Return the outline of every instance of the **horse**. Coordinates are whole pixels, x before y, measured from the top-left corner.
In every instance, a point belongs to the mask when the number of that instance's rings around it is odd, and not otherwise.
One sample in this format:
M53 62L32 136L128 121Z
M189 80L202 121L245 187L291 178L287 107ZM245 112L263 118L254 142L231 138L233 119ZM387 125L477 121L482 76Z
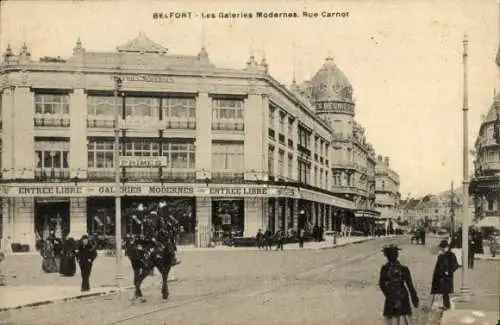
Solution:
M162 276L162 284L161 293L164 300L168 299L169 295L169 290L167 282L168 277L171 267L175 264L172 245L172 234L167 231L167 226L162 216L158 213L160 208L155 205L147 215L141 220L143 227L143 234L137 235L132 234L127 237L125 243L125 250L133 268L134 276L134 284L135 290L133 300L138 299L142 302L146 301L142 294L141 285L144 280L156 267Z

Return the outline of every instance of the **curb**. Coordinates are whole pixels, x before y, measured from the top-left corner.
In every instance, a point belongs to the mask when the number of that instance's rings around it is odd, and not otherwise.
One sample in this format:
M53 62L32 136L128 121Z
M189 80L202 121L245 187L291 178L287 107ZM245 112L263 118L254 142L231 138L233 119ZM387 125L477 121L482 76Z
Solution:
M0 308L0 313L9 311L42 306L56 303L82 299L94 297L107 296L116 294L135 289L133 285L129 285L122 288L115 288L108 291L99 292L91 293L85 293L74 296L61 298L49 299L30 303L18 306L12 307L8 307ZM154 284L150 284L148 285L143 285L142 289L146 288L150 288L154 286ZM175 282L179 279L175 278L173 279L169 279L168 282Z
M316 250L324 250L333 249L346 246L353 244L357 244L369 241L375 239L373 238L367 238L369 239L365 239L353 242L349 242L340 244L333 245L328 247L324 247L318 248ZM316 249L311 248L309 249L311 250L315 250Z

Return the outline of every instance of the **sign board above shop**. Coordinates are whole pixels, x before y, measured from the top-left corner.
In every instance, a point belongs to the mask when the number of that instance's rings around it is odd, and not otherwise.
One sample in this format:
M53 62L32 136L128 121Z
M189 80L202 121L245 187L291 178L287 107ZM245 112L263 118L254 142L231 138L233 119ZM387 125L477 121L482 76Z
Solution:
M278 186L254 185L237 185L233 186L225 185L217 185L213 184L208 186L201 184L172 184L150 183L128 183L120 187L121 196L173 196L208 197L259 198L272 197L301 199L335 206L350 209L355 209L354 202L309 190ZM25 184L21 183L0 185L0 196L7 197L111 197L115 196L115 186L111 183L90 183L83 182L79 183L51 183Z
M163 156L152 156L148 157L148 156L144 157L138 156L120 156L120 167L126 167L155 168L160 167L167 166L167 157Z

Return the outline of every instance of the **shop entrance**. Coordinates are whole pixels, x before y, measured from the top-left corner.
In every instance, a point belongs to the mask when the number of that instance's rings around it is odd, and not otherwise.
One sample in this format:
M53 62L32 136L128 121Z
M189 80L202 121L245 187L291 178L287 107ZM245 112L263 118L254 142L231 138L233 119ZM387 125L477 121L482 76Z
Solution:
M214 237L219 240L228 237L239 237L243 236L244 230L244 199L228 200L220 200L212 199L212 225L215 231Z
M56 201L40 199L35 201L35 232L38 239L46 239L52 230L57 238L64 238L70 233L70 204L69 200Z

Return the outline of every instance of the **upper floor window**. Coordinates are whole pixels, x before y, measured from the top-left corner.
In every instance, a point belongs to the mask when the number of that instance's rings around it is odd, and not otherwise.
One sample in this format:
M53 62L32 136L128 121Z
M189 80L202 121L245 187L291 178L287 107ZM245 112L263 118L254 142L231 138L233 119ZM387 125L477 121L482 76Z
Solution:
M225 142L221 143L212 143L212 169L216 170L220 170L238 172L243 172L244 168L244 147L243 143L238 143Z
M288 155L288 167L287 165L288 171L288 177L290 177L291 179L293 172L293 155Z
M291 118L288 119L287 134L288 132L287 136L289 139L293 139L293 132L294 120Z
M69 114L69 95L65 94L35 94L35 114Z
M160 102L159 98L139 97L125 97L125 117L142 117L159 118L159 110Z
M162 101L163 115L163 119L173 119L192 118L196 118L196 100L193 98L163 98Z
M144 156L142 157L159 156L159 151L160 145L157 141L153 141L149 139L142 139L138 140L130 140L125 143L125 156Z
M162 155L167 157L168 167L176 169L191 169L195 168L195 145L192 143L162 143Z
M213 118L214 120L223 119L244 119L243 111L244 113L244 103L242 99L216 99L218 98L212 100L212 106Z
M69 168L69 141L40 141L36 140L35 143L36 168L49 169L56 169Z
M108 96L87 96L87 109L88 115L95 116L113 116L115 108L114 97ZM119 115L121 115L121 104L117 107Z
M285 174L285 169L284 171L285 165L285 155L284 151L279 150L278 161L278 168L279 168L278 172L280 176L284 176Z
M298 130L299 140L299 144L304 147L307 148L309 148L310 144L310 138L311 132L300 126L299 126Z
M269 147L268 150L268 167L269 175L274 175L275 171L274 168L274 147Z
M285 125L286 113L284 112L280 112L279 115L279 132L282 134L286 133L285 132Z
M269 106L268 111L268 118L269 128L274 129L275 122L275 118L276 110L273 106Z
M88 143L88 168L113 168L114 164L114 144L113 140L90 140Z

